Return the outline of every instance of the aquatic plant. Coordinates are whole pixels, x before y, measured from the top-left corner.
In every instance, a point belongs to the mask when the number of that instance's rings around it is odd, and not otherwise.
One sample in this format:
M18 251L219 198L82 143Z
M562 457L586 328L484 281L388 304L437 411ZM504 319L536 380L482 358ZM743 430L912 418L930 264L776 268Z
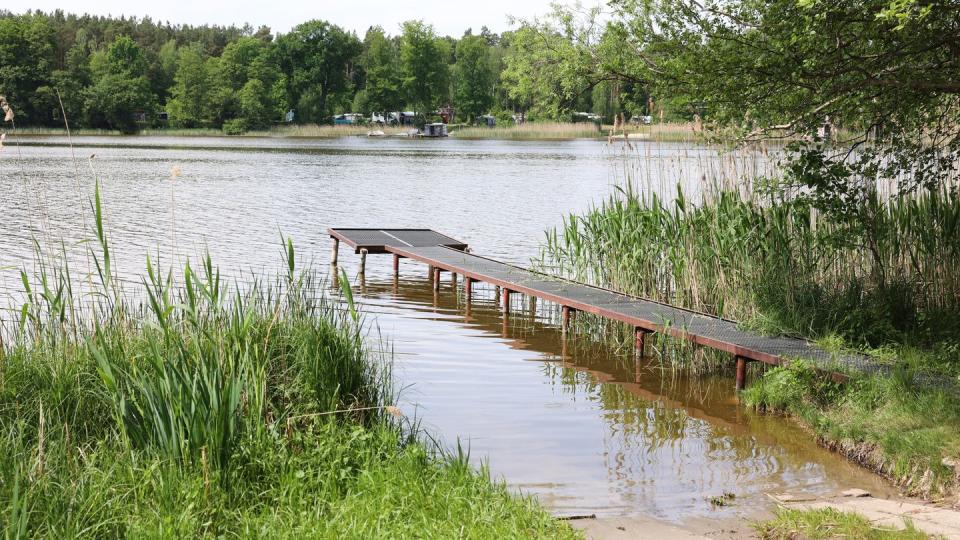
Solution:
M833 219L801 199L782 198L766 202L726 189L695 205L680 189L672 201L626 188L587 214L566 218L562 229L548 231L540 265L569 277L744 322L756 329L815 338L837 333L854 345L873 346L910 340L922 346L960 333L960 280L954 270L960 262L960 196L954 191L929 191L914 196L881 201L879 194L864 203L872 208L870 223Z
M416 426L400 423L393 401L390 361L366 341L362 314L341 304L314 269L297 267L293 242L283 243L283 270L270 279L253 275L242 282L227 283L208 255L177 269L160 269L149 259L139 285L116 273L99 189L90 204L94 222L88 276L71 274L75 271L37 246L32 268L24 261L22 304L4 312L0 327L0 527L6 537L195 537L199 536L356 537L458 536L464 531L491 537L575 537L572 531L526 498L513 496L485 470L466 466L466 456L429 448L417 438ZM341 295L350 296L350 284L343 278Z

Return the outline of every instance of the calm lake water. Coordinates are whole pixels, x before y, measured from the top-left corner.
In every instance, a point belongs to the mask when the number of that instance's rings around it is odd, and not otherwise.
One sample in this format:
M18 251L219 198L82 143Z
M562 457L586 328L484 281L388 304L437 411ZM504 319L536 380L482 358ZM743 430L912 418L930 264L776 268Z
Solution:
M20 287L17 269L32 260L33 238L67 252L75 268L87 268L82 252L93 221L87 205L95 177L101 181L116 266L126 277L142 274L147 254L169 265L208 249L225 274L240 280L250 271L275 271L281 263L280 234L292 237L302 258L324 269L329 263L328 227L430 227L469 243L475 252L522 265L536 255L545 230L561 224L563 216L587 209L610 195L626 174L655 177L649 185L668 185L677 174L693 187L711 165L709 149L678 145L625 149L594 141L526 142L344 138L332 140L137 137L87 137L75 139L73 150L60 138L23 139L19 149L9 136L0 156L0 210L4 216L0 238L0 305L15 300ZM876 477L815 446L810 436L783 419L756 416L738 406L730 378L693 378L660 372L651 359L636 360L608 348L560 339L551 308L517 311L504 323L489 287L478 286L469 309L448 282L434 295L423 266L405 260L395 282L390 257L370 256L361 293L366 312L394 351L403 409L450 446L460 442L514 488L533 495L558 514L651 515L677 522L699 517L751 516L770 505L764 493L785 491L821 494L856 485L882 495L892 491ZM707 498L727 492L737 495L733 505L714 509ZM356 275L357 257L342 248L339 260L351 276Z

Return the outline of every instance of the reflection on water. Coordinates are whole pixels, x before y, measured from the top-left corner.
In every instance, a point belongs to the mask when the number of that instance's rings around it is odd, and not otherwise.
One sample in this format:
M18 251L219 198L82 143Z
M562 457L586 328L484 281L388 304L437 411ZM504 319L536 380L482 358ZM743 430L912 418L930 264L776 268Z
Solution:
M555 142L252 139L83 137L73 152L55 137L24 141L41 145L15 147L9 143L0 156L0 210L4 216L0 238L0 304L6 304L20 287L17 270L31 260L34 237L50 247L62 243L76 273L90 270L83 252L92 221L86 206L95 178L101 180L114 261L123 276L142 272L148 252L168 265L208 247L225 274L241 281L244 271L279 268L281 232L294 240L301 258L322 268L330 261L326 227L432 227L469 243L476 252L523 265L536 255L544 230L606 197L623 171L641 167L648 176L675 169L687 171L694 181L709 162L707 149L667 144L637 152L650 157L637 164L621 150L595 141ZM426 268L404 260L400 282L394 284L390 258L370 256L362 300L395 351L405 409L450 444L462 435L476 459L488 460L493 472L562 514L649 514L680 521L686 516L746 513L767 504L762 492L789 489L821 493L849 484L884 493L879 480L813 445L808 436L781 419L752 416L737 406L730 379L665 375L647 360L638 363L611 350L559 338L550 305L537 304L536 311L517 310L504 322L488 287L478 286L472 305L459 304L448 284L435 296L426 278ZM738 495L735 506L712 511L706 498L727 491ZM357 257L341 252L341 265L355 277Z
M635 359L598 345L579 345L576 339L563 340L550 305L513 310L505 323L490 288L478 285L469 306L447 281L437 295L414 263L404 263L410 267L400 280L367 280L363 288L366 310L375 314L379 326L396 341L398 379L411 384L401 395L405 410L423 420L426 428L450 438L461 435L475 455L489 460L493 473L504 477L511 486L535 495L558 513L607 515L643 513L674 521L696 516L751 515L769 504L765 492L792 491L823 495L855 484L879 494L891 492L877 477L817 447L806 433L783 419L753 415L737 405L731 377L692 378L661 370L652 358ZM707 498L727 492L737 495L734 506L714 509ZM368 264L389 266L387 259L372 257Z

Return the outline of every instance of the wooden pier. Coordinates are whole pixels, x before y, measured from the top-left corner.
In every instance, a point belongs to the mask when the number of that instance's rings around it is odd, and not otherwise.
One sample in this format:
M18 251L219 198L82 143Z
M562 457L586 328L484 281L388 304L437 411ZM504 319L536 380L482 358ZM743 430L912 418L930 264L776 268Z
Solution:
M505 314L509 313L513 294L523 294L558 304L562 310L561 323L565 334L572 316L577 312L585 312L627 324L636 330L636 347L642 352L648 333L658 332L730 353L736 361L736 389L742 389L746 382L746 364L752 360L778 366L792 360L801 359L822 370L835 373L838 367L863 370L871 367L864 357L856 355L839 355L825 351L802 339L764 336L741 330L735 322L602 288L555 277L470 253L466 244L431 230L423 229L331 229L327 230L337 246L341 240L359 253L389 253L394 255L394 272L398 272L400 258L412 259L429 266L428 274L437 289L439 285L441 270L462 278L464 293L469 297L474 282L485 282L499 288Z

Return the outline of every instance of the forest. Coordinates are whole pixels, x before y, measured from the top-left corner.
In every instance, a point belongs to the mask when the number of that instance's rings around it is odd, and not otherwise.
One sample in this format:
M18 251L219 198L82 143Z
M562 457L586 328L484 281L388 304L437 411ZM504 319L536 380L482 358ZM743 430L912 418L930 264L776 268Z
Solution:
M518 110L545 119L569 119L569 111L584 110L611 116L620 110L614 98L619 89L607 84L580 93L559 107L533 102L535 96L512 91L511 70L521 69L516 60L529 40L528 29L495 34L485 27L475 34L469 29L459 38L438 35L432 26L422 21L402 22L394 35L379 27L371 27L362 38L332 23L318 19L305 22L282 35L264 26L188 26L142 18L114 18L58 12L0 13L0 93L15 107L19 126L63 126L64 114L72 126L133 131L141 127L222 128L229 133L264 128L286 121L301 123L330 123L334 114L413 110L422 116L442 106L453 106L458 122L470 122L480 115L493 114L505 120Z

